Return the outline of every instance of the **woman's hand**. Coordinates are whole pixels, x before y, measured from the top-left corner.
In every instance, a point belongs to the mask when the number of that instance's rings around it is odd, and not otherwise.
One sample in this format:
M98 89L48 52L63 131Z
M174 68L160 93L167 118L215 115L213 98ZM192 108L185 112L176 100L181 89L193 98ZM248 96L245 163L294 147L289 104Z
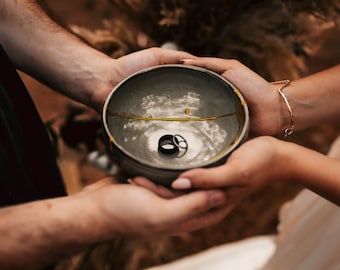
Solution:
M288 120L288 124L290 119L283 119L283 117L287 118L289 117L285 107L281 108L282 106L278 92L276 91L277 85L273 85L245 66L236 60L230 60L218 58L197 58L193 59L186 59L182 62L185 64L199 66L212 70L221 75L233 84L243 95L249 107L250 113L250 132L257 135L275 135L281 133L285 124L283 122ZM281 112L283 109L283 115Z
M249 194L274 181L285 180L289 180L290 176L291 168L289 161L285 157L285 151L283 151L287 143L271 137L258 137L258 138L250 140L245 143L232 153L225 164L218 167L208 168L199 168L184 172L172 185L173 188L178 190L193 189L200 189L223 188L227 191L228 200L236 202Z
M238 200L268 184L279 181L293 181L315 192L340 206L340 192L339 171L340 161L322 154L318 152L293 143L280 140L273 137L263 136L248 141L242 145L232 153L225 164L217 167L208 168L200 168L187 171L180 175L179 178L172 183L172 187L177 190L201 189L224 188L227 193L228 203L232 202L237 203Z

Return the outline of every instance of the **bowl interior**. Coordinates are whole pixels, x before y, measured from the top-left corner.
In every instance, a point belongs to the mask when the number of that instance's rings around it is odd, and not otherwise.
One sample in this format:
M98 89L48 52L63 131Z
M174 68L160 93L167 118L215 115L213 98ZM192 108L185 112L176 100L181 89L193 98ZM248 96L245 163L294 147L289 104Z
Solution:
M233 149L246 134L248 116L247 106L238 91L221 77L204 69L179 65L169 65L150 69L133 75L116 87L109 96L104 108L103 120L105 128L111 140L123 153L136 160L149 166L167 169L185 169L204 166L215 162Z

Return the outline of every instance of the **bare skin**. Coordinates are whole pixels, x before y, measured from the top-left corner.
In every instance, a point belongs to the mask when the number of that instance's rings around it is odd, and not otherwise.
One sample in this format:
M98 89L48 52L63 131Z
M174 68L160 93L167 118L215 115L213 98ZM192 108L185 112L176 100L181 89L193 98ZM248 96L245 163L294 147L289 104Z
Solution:
M310 189L340 206L340 161L325 156L309 149L271 137L264 136L253 139L247 142L234 152L223 166L207 169L196 169L185 172L172 184L172 188L181 190L196 189L224 188L230 196L239 199L274 181L295 181ZM248 103L251 115L251 130L253 134L262 135L280 135L284 129L290 126L290 118L286 105L276 90L278 86L270 83L237 61L209 58L183 60L185 64L201 66L216 71L229 80L241 91ZM340 113L340 65L324 71L292 82L283 90L293 110L295 131L304 129L322 123L339 119Z
M65 94L76 100L88 105L100 111L106 97L113 87L123 79L135 72L147 67L167 63L178 63L182 58L192 57L189 53L152 48L114 59L98 51L84 43L75 36L51 20L39 6L33 0L19 0L11 1L7 0L0 3L0 42L17 68L31 75L40 81Z
M214 71L220 74L234 84L241 92L244 96L249 106L251 117L251 132L256 135L282 135L283 130L290 126L290 118L285 104L276 90L280 85L270 83L254 72L236 60L229 60L217 58L201 58L197 59L186 59L182 61L185 64L200 66ZM340 106L340 64L323 71L291 82L283 91L288 99L293 111L295 131L302 130L316 125L320 123L336 121L340 115L339 104Z
M119 236L149 238L159 235L172 235L205 227L222 219L231 209L225 206L225 194L221 191L199 191L171 199L162 198L147 189L133 185L113 184L111 178L105 178L75 195L65 197L33 202L1 209L0 214L1 219L0 226L1 244L0 251L0 263L1 269L35 269L81 250L95 243L104 242Z
M157 193L135 185L114 184L114 179L106 178L90 186L80 193L70 196L32 202L0 209L0 269L36 269L99 242L108 241L118 236L137 237L150 237L156 235L170 235L195 230L217 222L226 216L230 209L226 204L226 194L220 190L199 191L175 197L162 198ZM90 47L51 20L37 4L34 0L5 0L0 2L0 42L17 68L31 75L42 82L74 99L90 106L100 112L105 99L108 94L116 84L129 75L143 68L164 63L178 63L181 59L194 57L187 53L163 50L156 48L152 48L117 59L113 59Z

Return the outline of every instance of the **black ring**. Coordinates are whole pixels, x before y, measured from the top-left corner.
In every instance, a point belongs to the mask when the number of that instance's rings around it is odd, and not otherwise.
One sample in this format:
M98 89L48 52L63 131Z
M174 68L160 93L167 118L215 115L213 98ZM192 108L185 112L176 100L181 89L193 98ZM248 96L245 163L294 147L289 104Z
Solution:
M162 153L167 155L171 155L175 154L179 152L178 143L179 143L177 138L172 135L167 134L169 135L164 135L159 139L158 146L158 151Z

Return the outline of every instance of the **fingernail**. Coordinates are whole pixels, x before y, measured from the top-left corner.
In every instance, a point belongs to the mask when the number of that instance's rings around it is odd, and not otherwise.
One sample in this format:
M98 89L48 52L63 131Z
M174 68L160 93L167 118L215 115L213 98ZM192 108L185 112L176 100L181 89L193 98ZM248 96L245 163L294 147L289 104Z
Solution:
M184 64L188 62L192 61L192 59L182 59L178 61L182 64Z
M192 187L191 182L189 179L185 178L179 178L175 180L172 184L172 188L177 189L181 189L179 190L186 189L190 189Z
M212 207L220 206L226 202L226 196L224 192L220 191L211 191L208 196L209 204Z
M133 180L134 179L129 178L126 180L129 184L133 185L137 185L136 184Z

